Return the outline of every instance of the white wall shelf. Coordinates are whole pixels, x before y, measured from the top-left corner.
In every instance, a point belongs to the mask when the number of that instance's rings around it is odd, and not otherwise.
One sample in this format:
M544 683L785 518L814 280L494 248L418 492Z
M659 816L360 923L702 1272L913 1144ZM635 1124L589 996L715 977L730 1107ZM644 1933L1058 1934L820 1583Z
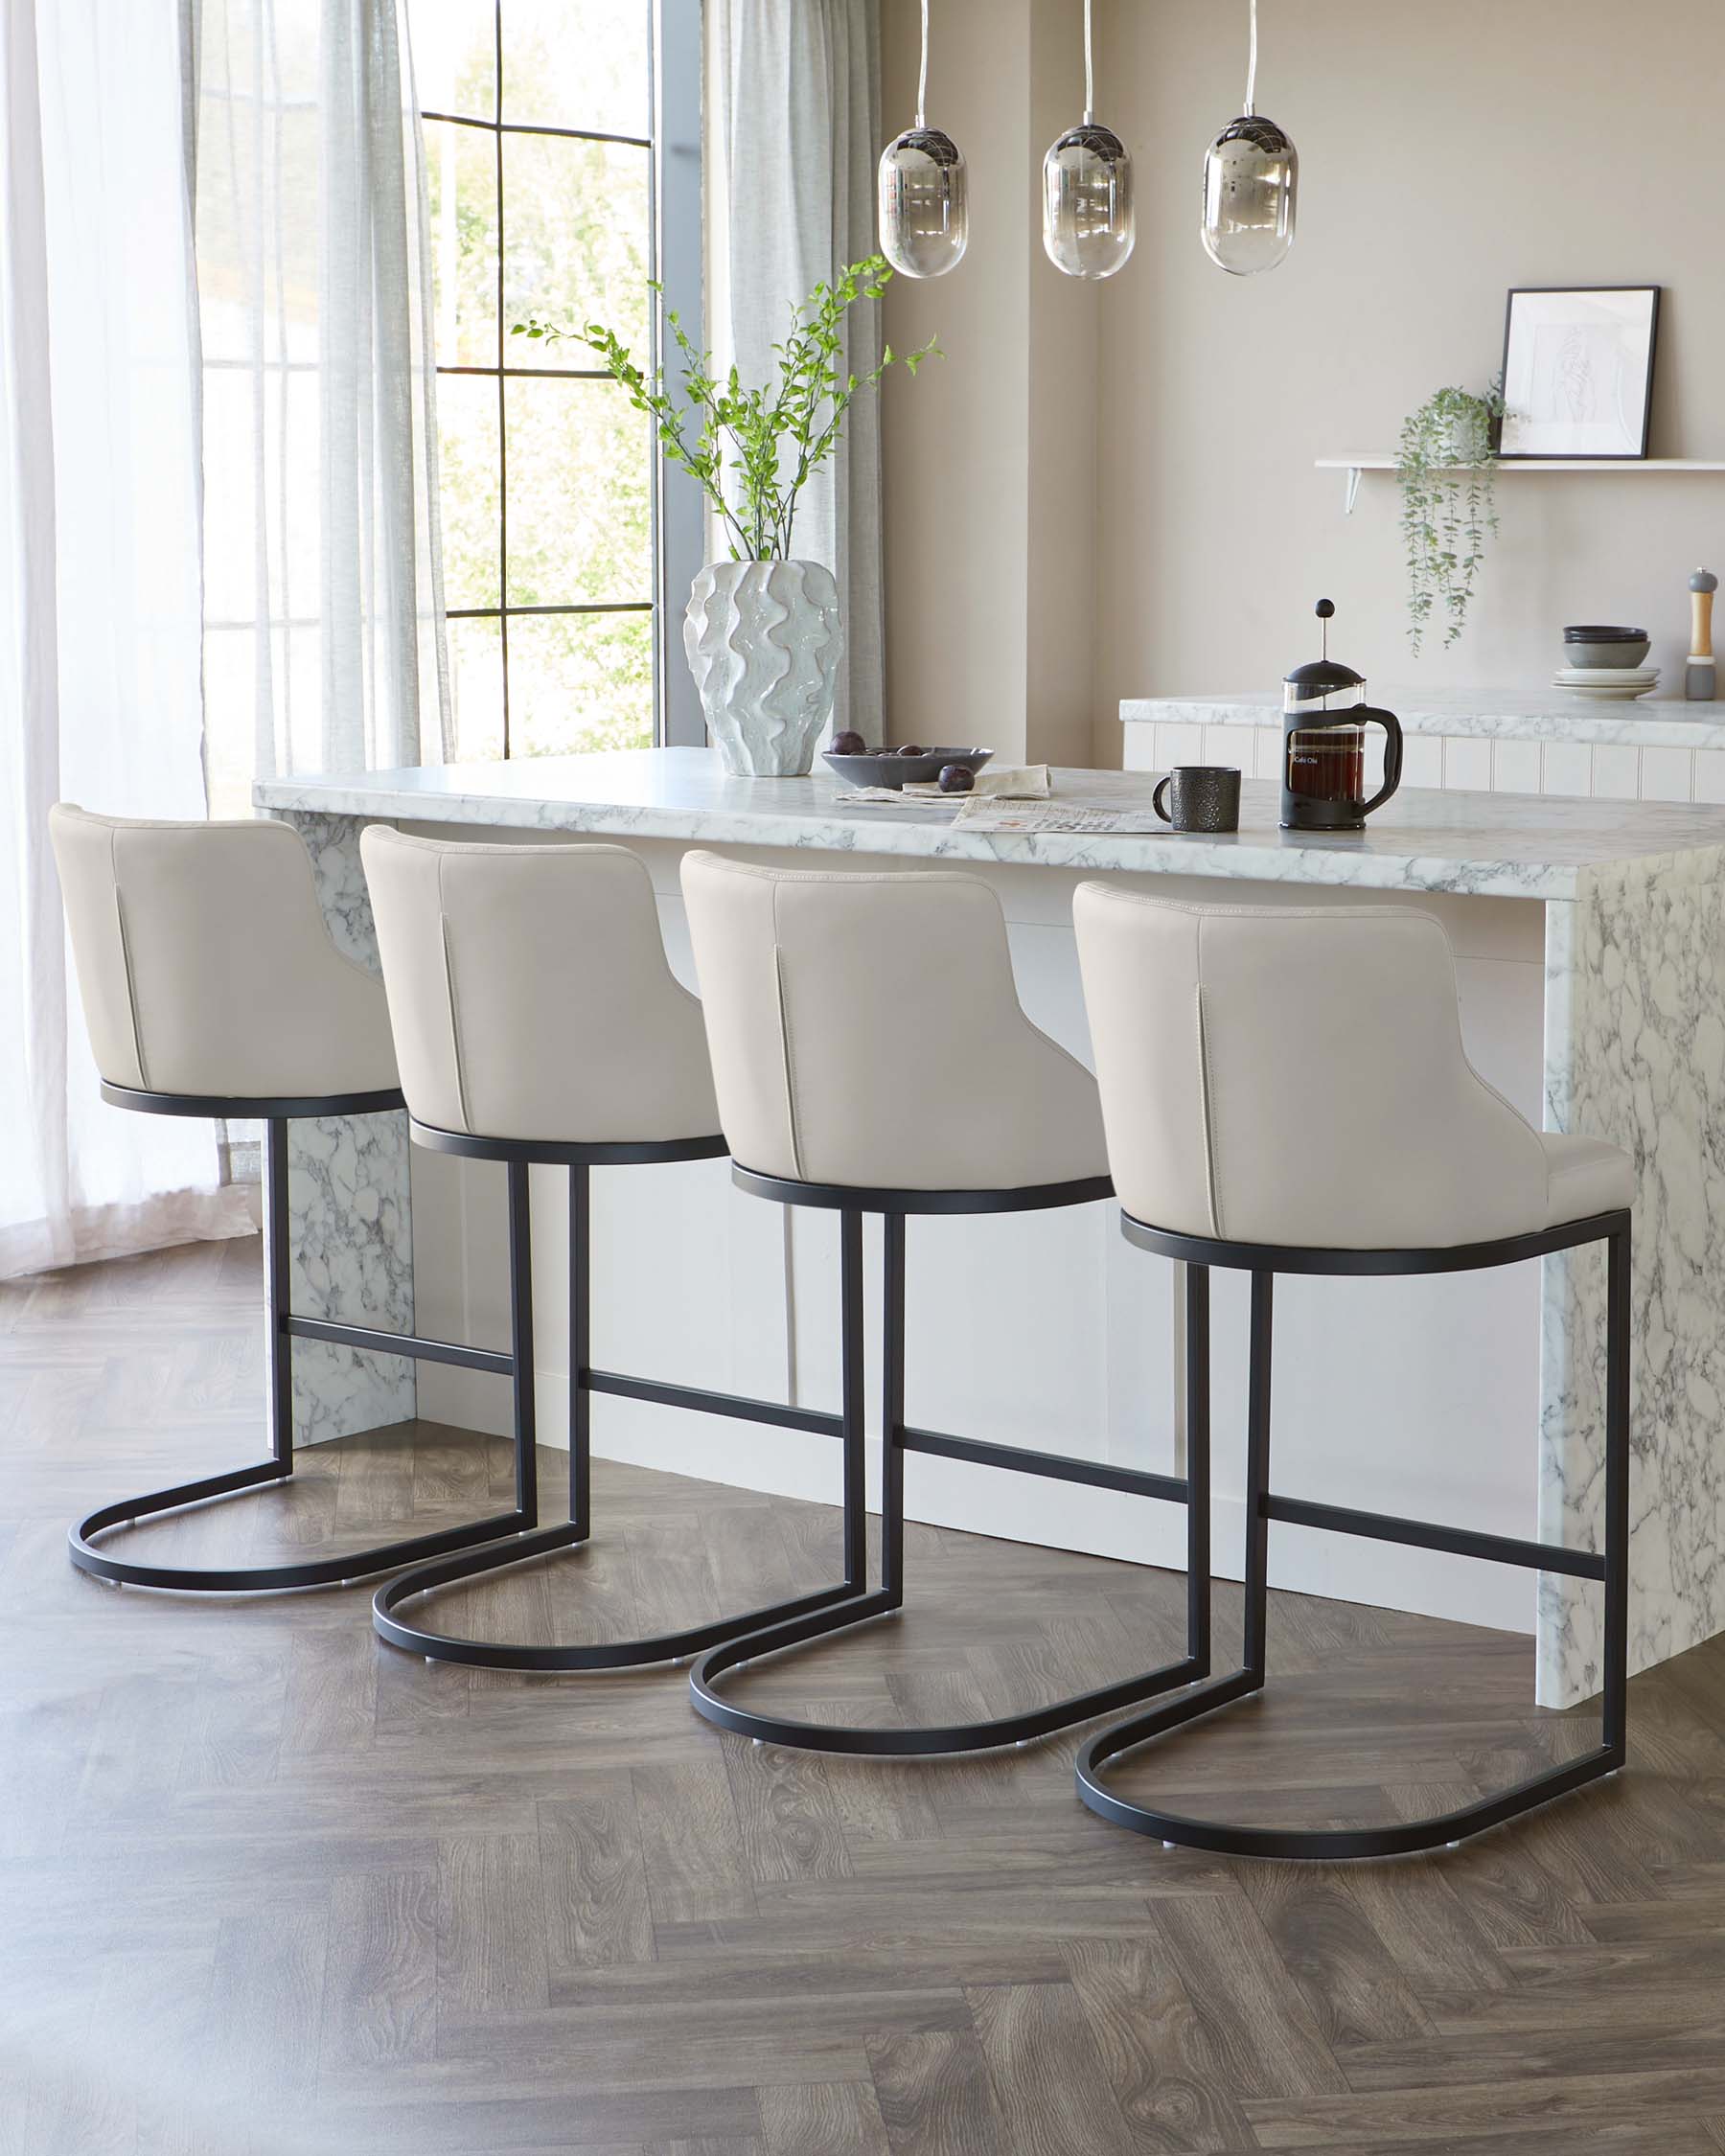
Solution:
M1607 459L1511 458L1499 461L1494 468L1496 473L1622 472L1661 473L1696 472L1725 473L1725 460L1614 458ZM1363 474L1368 471L1394 471L1399 461L1394 453L1364 453L1346 456L1315 459L1316 469L1341 470L1346 474L1345 513L1352 514Z

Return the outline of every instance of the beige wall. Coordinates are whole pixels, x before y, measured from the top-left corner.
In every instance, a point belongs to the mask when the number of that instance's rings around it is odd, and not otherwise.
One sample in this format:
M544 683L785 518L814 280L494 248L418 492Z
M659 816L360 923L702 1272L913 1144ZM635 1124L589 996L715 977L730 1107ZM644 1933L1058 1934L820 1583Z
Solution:
M927 284L899 279L888 293L885 327L893 345L907 348L937 334L946 356L910 379L889 377L884 412L889 737L993 745L1006 755L1086 759L1092 703L1097 325L1099 293L1059 277L1044 258L1035 217L1042 149L1082 106L1081 0L943 0L934 11L929 119L958 141L969 166L973 236L959 269ZM891 133L909 124L915 108L918 0L883 0L885 126Z
M1644 621L1661 665L1681 669L1690 569L1725 555L1725 476L1506 474L1499 483L1501 523L1466 635L1453 651L1408 656L1394 479L1368 475L1353 517L1344 517L1342 475L1313 470L1316 456L1392 448L1403 414L1446 381L1483 387L1501 362L1504 295L1509 285L1657 282L1665 287L1651 453L1725 458L1725 193L1712 176L1725 73L1725 16L1716 0L1672 0L1632 11L1620 0L1263 0L1259 106L1290 129L1302 157L1300 239L1287 264L1262 279L1232 280L1209 265L1195 236L1202 150L1241 102L1245 9L1205 0L1097 0L1098 110L1134 150L1138 178L1138 247L1124 273L1095 292L1071 286L1041 257L1034 179L1042 150L1079 101L1077 0L943 0L930 112L972 159L972 254L950 278L888 295L889 334L936 326L952 357L932 377L895 387L887 405L888 699L892 733L926 730L931 695L979 740L1073 761L1088 710L1093 761L1118 762L1118 698L1268 686L1312 648L1310 605L1322 592L1338 602L1335 645L1376 687L1544 684L1568 620ZM914 94L915 6L884 0L887 125Z

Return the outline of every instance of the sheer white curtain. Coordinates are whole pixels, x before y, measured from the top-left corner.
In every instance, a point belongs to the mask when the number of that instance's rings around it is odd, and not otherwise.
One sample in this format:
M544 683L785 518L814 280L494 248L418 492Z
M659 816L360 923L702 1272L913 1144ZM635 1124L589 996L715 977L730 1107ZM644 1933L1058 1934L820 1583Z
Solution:
M204 380L208 752L213 807L237 814L254 776L282 770L382 768L440 761L448 754L449 704L438 532L431 287L425 185L409 49L402 0L195 0L196 232Z
M838 268L876 252L875 169L881 144L878 0L706 0L705 196L708 339L723 369L734 361L747 378L767 378L791 308ZM845 668L838 697L837 724L855 724L879 740L883 700L884 636L878 401L858 399L837 459L806 488L797 516L795 550L831 567L839 583L846 630ZM854 308L848 325L848 370L861 374L878 362L882 335L877 305Z
M73 984L44 817L56 797L131 814L201 816L199 562L190 236L183 173L178 22L172 5L113 7L110 0L5 0L0 26L0 805L6 842L0 927L0 1276L198 1237L250 1232L253 1217L243 1193L219 1188L215 1134L206 1122L126 1114L102 1104Z

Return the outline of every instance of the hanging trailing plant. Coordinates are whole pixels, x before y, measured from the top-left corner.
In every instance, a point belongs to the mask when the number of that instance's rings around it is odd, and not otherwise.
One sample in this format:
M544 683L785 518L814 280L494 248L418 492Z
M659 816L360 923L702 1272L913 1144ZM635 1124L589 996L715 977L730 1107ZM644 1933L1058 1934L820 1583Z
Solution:
M1497 431L1506 408L1499 385L1481 395L1454 387L1440 388L1403 423L1397 463L1409 584L1410 642L1416 656L1436 609L1441 608L1446 647L1461 635L1488 537L1499 528L1494 503Z

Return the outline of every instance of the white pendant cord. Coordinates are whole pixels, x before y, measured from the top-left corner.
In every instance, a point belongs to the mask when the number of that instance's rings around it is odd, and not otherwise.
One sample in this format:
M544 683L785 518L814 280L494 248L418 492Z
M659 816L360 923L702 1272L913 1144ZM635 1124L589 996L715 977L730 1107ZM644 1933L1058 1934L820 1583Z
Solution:
M1092 17L1092 0L1085 0L1084 22L1085 49L1085 78L1084 125L1091 126L1093 121L1093 80Z
M1258 41L1257 13L1257 0L1249 0L1249 63L1244 112L1247 117L1254 117Z
M915 126L920 131L926 127L926 92L928 72L930 29L929 18L930 0L921 0L921 53Z

